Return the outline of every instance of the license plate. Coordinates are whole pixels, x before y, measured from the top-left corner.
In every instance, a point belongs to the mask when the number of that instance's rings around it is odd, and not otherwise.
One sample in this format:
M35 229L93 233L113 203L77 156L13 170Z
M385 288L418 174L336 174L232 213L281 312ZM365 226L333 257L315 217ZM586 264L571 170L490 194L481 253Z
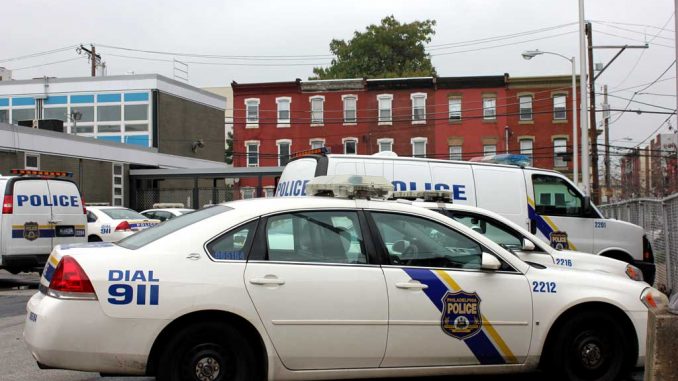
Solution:
M75 236L75 230L74 226L57 226L56 229L56 236L59 237L71 237Z

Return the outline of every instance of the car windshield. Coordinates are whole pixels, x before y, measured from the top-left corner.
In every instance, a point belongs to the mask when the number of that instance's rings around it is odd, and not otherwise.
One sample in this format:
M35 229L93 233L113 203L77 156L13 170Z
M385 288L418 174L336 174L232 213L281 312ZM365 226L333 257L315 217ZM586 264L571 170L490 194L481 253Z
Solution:
M147 217L133 210L124 208L111 208L109 209L100 209L101 213L102 212L111 218L115 220L130 219L147 219Z
M185 214L175 218L167 220L163 223L134 234L117 242L119 246L129 249L134 250L144 246L158 239L197 222L233 209L229 207L221 205L217 205L197 211Z

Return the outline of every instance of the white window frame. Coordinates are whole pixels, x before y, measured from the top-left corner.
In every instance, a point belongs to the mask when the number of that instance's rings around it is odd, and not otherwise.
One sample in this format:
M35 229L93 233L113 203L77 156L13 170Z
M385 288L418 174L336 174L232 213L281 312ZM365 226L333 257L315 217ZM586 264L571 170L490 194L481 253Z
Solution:
M309 145L310 149L313 149L313 143L321 143L320 147L324 147L325 145L325 139L323 138L313 138L309 139ZM317 146L316 148L318 148Z
M553 120L567 120L567 95L562 93L558 93L560 94L555 94L552 96L553 108ZM557 108L556 102L556 98L563 98L562 106L561 108ZM557 117L558 113L562 113L562 117Z
M250 140L244 142L246 154L246 167L259 167L260 165L260 141L256 140ZM256 157L257 161L255 165L251 165L250 162L250 153L249 149L250 145L256 145L257 147L257 153Z
M277 97L276 100L277 109L276 113L277 121L277 128L289 128L291 123L291 104L292 100L291 97ZM286 102L288 106L288 118L284 119L280 117L281 108L281 104Z
M354 137L348 137L342 139L343 151L344 154L347 154L346 143L351 142L353 142L355 145L355 154L358 154L358 138Z
M263 197L269 198L275 196L275 187L273 186L264 186L263 189Z
M412 124L426 124L427 115L426 114L426 107L427 93L413 93L410 95L411 101L411 107L412 111L411 116ZM415 119L415 100L422 99L423 101L423 119Z
M378 151L379 152L385 152L381 150L381 145L384 144L388 144L390 145L390 149L391 153L393 151L394 139L392 138L379 138L381 139L377 139Z
M568 162L562 158L558 156L558 153L567 153L568 138L563 137L561 138L553 138L553 142L554 168L568 168ZM556 141L562 141L564 144L561 146L556 145Z
M324 125L324 107L325 97L321 95L314 95L316 96L309 97L309 101L311 110L310 115L310 123L311 127L318 127ZM321 107L320 111L314 111L313 106L314 101L321 101ZM320 119L314 117L314 113L320 112Z
M276 140L277 151L278 155L277 156L277 160L278 166L283 166L282 161L281 163L282 158L281 151L281 144L287 144L289 145L288 154L288 163L291 158L292 150L291 151L292 145L292 140L290 139L278 139L280 140Z
M377 96L377 113L378 125L393 125L393 94L381 94ZM388 118L381 118L381 100L389 101L389 105L388 108L389 114Z
M533 163L534 142L534 138L520 138L519 140L519 144L520 154L529 156L530 162L530 167ZM524 148L522 143L526 143L529 142L529 148Z
M461 145L451 145L448 147L449 155L449 160L463 160L463 146ZM458 147L458 152L453 152L454 149L455 151Z
M124 202L124 165L120 163L112 163L112 206L123 206ZM115 174L115 170L116 166L120 168L120 174L118 175ZM120 179L120 184L116 184L115 181L116 177ZM116 195L116 189L120 189L120 195Z
M486 120L496 120L497 100L496 96L485 96L482 98L483 104L483 119ZM486 107L486 101L493 101L494 105L490 108ZM489 110L493 110L490 114Z
M425 137L413 137L415 138L411 138L412 156L413 157L423 157L423 158L427 157L427 143L428 139ZM415 156L415 144L421 144L419 143L423 143L424 150L423 155L419 156Z
M241 198L242 199L248 199L257 198L256 189L255 187L247 186L248 187L244 187L240 188ZM245 197L245 194L249 192L252 192L252 197Z
M248 98L244 100L245 106L245 112L246 128L258 128L260 119L260 98ZM249 103L252 103L256 105L257 110L256 114L256 118L251 118L250 120L249 113Z
M462 97L460 96L452 96L448 98L448 103L449 121L454 122L461 121L462 119ZM457 110L453 110L453 103L457 103L458 101L458 112ZM456 115L458 117L453 117Z
M358 96L353 94L342 95L343 113L343 125L356 125L358 117L357 112ZM347 99L352 99L355 103L355 107L354 109L355 115L353 119L347 118Z
M26 152L24 154L24 169L39 170L40 168L40 154L36 153L32 153ZM37 161L37 166L30 166L28 165L28 161L27 159L29 156L34 157L36 157Z
M497 149L497 145L496 143L494 144L483 144L483 156L494 155L496 155ZM491 150L487 149L491 147L492 148Z
M518 96L519 104L519 121L533 121L533 95L529 94L524 94ZM523 110L526 110L525 113L526 114L528 113L529 108L529 115L524 114Z

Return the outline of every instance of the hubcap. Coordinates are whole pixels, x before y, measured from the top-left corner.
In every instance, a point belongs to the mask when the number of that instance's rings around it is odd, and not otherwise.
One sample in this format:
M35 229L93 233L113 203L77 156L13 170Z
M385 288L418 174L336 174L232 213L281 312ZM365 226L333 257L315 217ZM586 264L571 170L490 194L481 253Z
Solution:
M582 364L585 368L590 369L595 369L601 365L603 358L602 351L598 343L589 341L583 345L580 350L580 356Z
M215 381L219 376L220 370L220 366L217 360L212 357L203 357L196 363L195 370L195 374L197 378L201 381Z

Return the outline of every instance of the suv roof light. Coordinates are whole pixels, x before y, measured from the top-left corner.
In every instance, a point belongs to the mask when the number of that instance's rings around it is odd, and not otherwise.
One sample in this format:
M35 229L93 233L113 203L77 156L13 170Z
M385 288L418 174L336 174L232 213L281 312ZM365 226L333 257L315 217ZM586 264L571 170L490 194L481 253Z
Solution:
M319 147L321 148L309 149L295 152L290 155L290 159L298 158L300 157L314 155L322 155L329 154L331 150L327 147Z
M401 191L393 192L390 198L395 199L415 200L420 199L427 202L439 202L452 203L452 192L447 190L440 190L436 191Z
M393 190L393 186L384 177L376 176L346 175L334 175L332 176L320 176L313 179L306 186L307 194L315 196L324 196L353 199L356 198L386 198Z
M45 171L41 170L19 169L11 169L9 173L16 175L31 175L35 176L58 177L73 177L73 172L57 171Z
M469 161L478 162L493 163L497 164L516 165L521 167L525 167L530 165L530 158L528 155L516 154L497 154L495 155L489 155L482 157L474 157Z

